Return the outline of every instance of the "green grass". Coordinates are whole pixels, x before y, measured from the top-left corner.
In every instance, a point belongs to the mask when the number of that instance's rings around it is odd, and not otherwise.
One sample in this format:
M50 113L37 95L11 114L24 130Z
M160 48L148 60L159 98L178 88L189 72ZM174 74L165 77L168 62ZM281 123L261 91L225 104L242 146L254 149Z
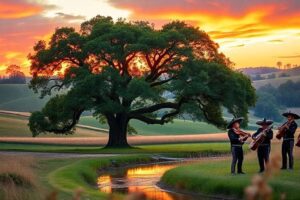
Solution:
M69 158L67 159L40 159L37 161L38 165L36 166L39 166L35 169L40 181L41 185L40 185L42 190L44 191L44 195L46 196L55 191L59 191L58 194L58 199L71 199L72 194L67 192L64 192L56 188L50 183L48 175L57 169L67 165L69 165L73 163L78 161L78 158Z
M175 168L166 172L162 178L163 183L169 186L195 192L210 194L216 194L232 196L239 198L243 197L244 189L251 183L251 178L258 170L258 165L256 160L253 159L247 160L244 165L244 170L248 175L233 176L229 173L230 169L230 160L209 162L188 165ZM273 189L273 194L275 199L278 199L281 193L286 193L287 197L286 199L299 199L300 197L299 191L300 183L299 181L300 177L300 170L298 169L291 172L287 171L281 172L270 181L270 184ZM299 160L296 161L296 166L300 164Z
M215 154L224 153L229 153L230 148L228 143L216 142L211 143L200 143L178 144L171 144L143 145L135 146L135 148L121 149L104 149L101 147L97 146L59 145L35 144L6 143L0 143L0 151L15 151L36 152L69 153L108 153L117 154L140 153L173 153L178 154L193 153L198 153L198 152L210 154L211 153Z
M174 123L170 123L163 125L148 125L140 121L136 120L131 120L130 123L137 131L139 135L169 135L190 134L209 133L213 133L222 132L222 131L212 125L202 122L195 122L187 120L174 120ZM89 116L82 116L79 123L81 124L95 127L100 128L108 129L108 126L105 124L100 124L96 118Z

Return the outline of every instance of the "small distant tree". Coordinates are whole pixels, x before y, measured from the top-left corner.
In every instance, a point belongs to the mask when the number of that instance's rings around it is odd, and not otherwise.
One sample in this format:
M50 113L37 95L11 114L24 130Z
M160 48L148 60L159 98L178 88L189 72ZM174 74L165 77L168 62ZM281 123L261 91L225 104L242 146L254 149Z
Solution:
M24 84L26 83L26 79L25 75L21 70L20 66L16 65L9 65L6 69L6 74L8 77L9 78L4 78L0 81L1 83L12 84Z
M41 111L32 113L29 121L29 125L34 137L41 133L52 132L58 134L67 134L72 132L82 113L86 110L91 110L100 121L106 121L109 126L109 139L106 147L128 147L127 138L129 120L136 119L148 124L158 124L163 125L171 121L177 116L187 113L195 119L205 121L221 128L225 127L226 122L222 116L222 109L226 108L235 116L243 116L247 119L248 107L254 105L256 97L250 80L244 74L232 70L230 61L222 54L218 52L218 45L204 32L183 22L177 21L166 24L160 30L156 30L146 22L127 22L123 20L113 21L111 17L96 16L92 19L83 23L79 32L72 28L57 28L48 44L44 41L39 41L34 47L34 53L28 56L32 62L31 71L33 78L29 87L43 96L51 94L52 90L66 88L65 93L53 97ZM166 94L172 94L173 98L166 98Z
M9 65L6 69L6 74L10 76L12 76L16 73L20 72L21 70L20 66L16 65L12 64L14 65Z
M276 64L279 69L281 69L283 64L282 63L281 61L278 61Z

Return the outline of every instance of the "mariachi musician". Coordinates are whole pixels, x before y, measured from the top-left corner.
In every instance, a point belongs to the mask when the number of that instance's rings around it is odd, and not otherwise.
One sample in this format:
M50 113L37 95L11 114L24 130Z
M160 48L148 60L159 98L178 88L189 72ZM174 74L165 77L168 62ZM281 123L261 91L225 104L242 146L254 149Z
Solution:
M282 115L287 118L287 122L282 125L279 129L279 132L276 137L279 138L281 138L277 136L282 132L283 133L282 152L282 168L280 169L284 170L287 169L287 155L289 158L289 169L292 170L293 168L294 161L293 157L294 137L297 127L297 122L296 124L295 120L300 118L300 116L296 114L289 111L290 112L283 113Z
M244 174L244 172L242 170L243 159L244 157L243 153L243 149L242 147L244 143L251 135L248 133L243 132L240 128L240 123L242 122L243 118L235 118L231 120L227 127L228 131L228 136L230 140L231 146L232 158L231 169L231 173L234 174L235 174L235 169L237 164L237 173L240 174Z
M264 137L261 139L263 139L259 145L258 143L257 153L260 169L260 171L258 172L262 173L263 172L265 168L265 163L266 165L269 160L269 158L271 147L271 141L273 138L273 132L270 127L271 124L273 124L273 121L264 119L260 121L258 121L255 123L261 127L252 135L252 138L254 141L258 139L258 137Z

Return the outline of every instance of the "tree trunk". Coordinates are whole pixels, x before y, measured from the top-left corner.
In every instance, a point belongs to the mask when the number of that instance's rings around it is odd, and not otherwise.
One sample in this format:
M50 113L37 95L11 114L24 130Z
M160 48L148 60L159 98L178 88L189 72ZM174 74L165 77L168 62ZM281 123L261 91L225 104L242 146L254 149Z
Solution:
M109 126L109 139L107 144L105 148L121 148L130 147L130 146L127 141L127 132L128 120L126 115L122 114L117 114L116 117L111 117L107 118L107 119Z

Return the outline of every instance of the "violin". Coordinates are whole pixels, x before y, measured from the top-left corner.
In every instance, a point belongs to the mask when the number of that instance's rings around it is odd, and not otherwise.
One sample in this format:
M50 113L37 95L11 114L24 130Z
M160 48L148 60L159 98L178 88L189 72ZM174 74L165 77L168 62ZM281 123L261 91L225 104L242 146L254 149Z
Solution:
M251 134L244 131L240 129L234 129L236 128L233 129L236 134L241 136L241 139L244 143L250 136L251 138Z

